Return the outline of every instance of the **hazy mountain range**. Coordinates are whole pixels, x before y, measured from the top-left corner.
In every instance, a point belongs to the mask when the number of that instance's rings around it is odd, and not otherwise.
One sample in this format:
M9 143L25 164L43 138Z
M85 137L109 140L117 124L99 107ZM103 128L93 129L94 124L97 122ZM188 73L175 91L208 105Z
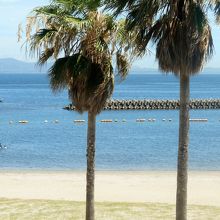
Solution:
M3 58L5 59L0 59L0 74L13 73L27 74L40 73L46 73L52 64L53 63L48 63L48 64L42 67L37 66L36 63L25 62L11 58ZM158 73L158 71L157 69L149 68L145 68L138 66L133 66L131 70L132 73ZM206 73L211 73L215 74L220 73L220 68L207 68L203 71Z
M40 73L46 73L48 69L51 65L51 64L46 65L42 67L37 66L36 63L32 63L20 61L12 58L3 58L5 59L0 59L0 74L9 73L23 73L27 74Z
M34 73L46 73L49 68L51 67L52 63L48 63L48 64L42 67L40 67L35 63L26 62L18 60L11 58L3 58L5 59L0 59L0 74L13 73L33 74ZM158 71L156 69L148 68L148 69L140 67L134 67L131 72L140 73L148 71L146 72L154 72Z

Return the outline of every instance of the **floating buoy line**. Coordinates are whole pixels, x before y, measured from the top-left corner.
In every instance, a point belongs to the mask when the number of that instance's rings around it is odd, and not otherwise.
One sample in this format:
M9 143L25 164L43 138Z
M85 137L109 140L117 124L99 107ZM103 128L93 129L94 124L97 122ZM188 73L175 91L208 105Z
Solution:
M158 120L155 118L138 118L134 120L128 120L129 122L134 121L138 123L156 122L158 121L167 122L171 122L174 120L171 118L165 118ZM122 122L124 123L128 121L125 119L99 119L101 120L97 120L97 122L106 123L115 123ZM189 121L192 122L208 122L208 119L206 118L190 118ZM20 120L16 122L16 121L11 120L10 119L9 124L13 124L17 123L22 124L27 124L30 122L27 120ZM72 121L76 124L81 124L86 123L86 120L82 119L76 119ZM60 121L56 119L49 122L48 120L41 121L44 123L52 123L56 124L60 123Z

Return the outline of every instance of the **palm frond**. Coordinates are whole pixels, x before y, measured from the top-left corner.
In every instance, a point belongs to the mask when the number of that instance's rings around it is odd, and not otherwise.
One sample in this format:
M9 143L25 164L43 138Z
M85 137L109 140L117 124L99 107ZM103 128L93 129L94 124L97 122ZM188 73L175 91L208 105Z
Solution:
M19 43L22 39L22 35L23 31L22 29L22 25L21 22L18 26L17 36L17 40Z
M118 52L116 56L116 62L118 73L118 75L122 78L120 79L124 80L128 74L130 68L130 64L126 56L123 55Z
M210 1L177 1L172 2L165 0L160 0L150 1L146 0L140 1L116 1L108 1L111 8L116 11L116 14L124 9L127 10L125 29L128 31L136 31L135 42L135 50L137 55L141 55L147 51L147 47L150 41L156 45L156 59L158 60L160 69L165 72L173 72L178 75L182 72L189 74L195 74L202 68L204 64L211 56L213 52L213 43L210 28L207 17L208 11L210 7ZM218 5L220 9L219 0L214 0L215 12L218 13Z
M217 24L220 24L220 1L218 0L213 0L215 1L211 3L211 6L213 6L214 10L213 10L215 15Z
M40 27L27 39L28 49L31 53L36 53L38 57L38 64L43 65L48 59L53 58L55 62L49 71L50 84L53 91L56 92L67 88L69 92L69 97L79 112L88 111L98 114L103 108L107 99L111 96L114 85L114 77L112 63L113 56L116 55L118 74L124 79L128 72L129 66L129 61L128 57L131 53L131 50L134 39L131 32L127 33L124 27L126 22L118 22L110 15L104 15L97 11L97 5L101 5L102 1L95 1L89 0L83 1L75 0L71 1L65 0L53 0L49 6L45 6L35 9L30 19L28 33L31 34L36 26Z
M107 10L114 11L113 16L117 16L125 10L127 10L127 9L132 7L135 3L137 1L133 0L105 0L105 10Z
M193 19L192 24L194 24L195 25L197 30L198 30L198 33L202 33L203 31L204 26L206 25L208 21L207 20L207 11L204 10L204 6L202 6L202 5L195 2L193 2L190 8L189 16Z
M27 46L26 49L29 54L29 55L33 55L37 54L37 56L41 54L42 53L41 50L47 50L50 46L51 39L53 39L56 31L55 29L41 29L35 33L26 43Z
M160 69L165 72L172 72L179 76L180 73L189 74L194 74L200 71L203 66L205 61L212 55L213 47L213 43L210 28L208 24L204 25L203 26L202 30L198 30L195 25L193 29L189 29L188 24L180 24L176 26L176 27L174 32L170 35L167 33L171 33L168 28L161 36L157 43L156 54L156 59L158 60Z
M49 68L48 75L50 80L50 84L53 91L54 92L56 92L66 88L68 88L69 83L69 79L68 74L66 70L66 64L69 58L70 57L63 57L65 58L61 58L57 59L50 69Z
M48 61L48 59L52 57L54 52L54 49L52 48L46 48L45 51L43 51L39 57L38 61L38 65L42 66L43 65Z
M113 89L113 76L112 67L110 63L106 60L107 63L99 64L93 62L87 58L81 55L79 55L76 62L71 62L74 60L68 60L70 61L68 70L72 70L71 77L71 81L69 81L69 96L73 103L76 108L79 112L88 111L96 113L96 114L100 112L103 108L107 99L111 96Z

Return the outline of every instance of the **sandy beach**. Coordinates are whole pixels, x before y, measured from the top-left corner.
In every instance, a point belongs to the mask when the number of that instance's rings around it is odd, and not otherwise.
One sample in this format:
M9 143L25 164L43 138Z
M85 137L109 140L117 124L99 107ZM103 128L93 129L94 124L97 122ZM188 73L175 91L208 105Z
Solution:
M96 182L95 195L96 201L125 202L146 202L175 204L176 178L176 172L154 171L131 171L127 172L113 171L96 171ZM71 200L74 201L85 201L85 172L70 172L39 171L0 171L0 198L6 198L29 199ZM220 172L214 172L190 172L189 177L189 193L188 198L189 204L203 205L220 206Z

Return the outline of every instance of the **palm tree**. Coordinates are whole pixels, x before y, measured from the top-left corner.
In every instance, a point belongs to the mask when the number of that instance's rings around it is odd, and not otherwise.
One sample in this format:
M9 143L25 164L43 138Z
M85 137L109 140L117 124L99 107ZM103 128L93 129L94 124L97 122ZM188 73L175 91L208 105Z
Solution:
M112 63L113 55L116 55L116 65L119 74L124 78L128 72L128 60L126 56L130 53L122 48L128 38L124 38L123 21L117 22L110 16L99 13L96 8L99 4L95 1L79 2L75 5L74 1L63 0L55 0L50 5L34 9L31 16L27 17L26 40L26 48L28 53L37 55L39 64L43 65L51 58L56 59L49 71L49 75L51 87L54 92L67 88L69 92L69 96L77 111L81 113L87 110L88 114L87 149L87 172L86 201L86 220L94 220L94 191L95 169L95 145L96 123L96 115L101 112L107 99L111 96L114 85L114 79Z
M128 31L133 30L137 30L136 47L141 56L146 52L147 45L151 41L156 45L156 57L161 71L167 73L171 72L180 78L180 100L179 123L179 138L178 157L177 180L176 209L176 220L187 220L187 190L188 168L188 154L189 132L189 110L190 88L190 76L196 74L202 69L205 62L211 57L213 50L213 44L210 25L208 20L207 15L209 9L214 9L219 22L220 6L219 1L172 0L151 1L147 0L140 1L130 0L125 1L117 0L112 1L107 1L107 8L110 8L117 15L122 12L126 12L126 27Z

